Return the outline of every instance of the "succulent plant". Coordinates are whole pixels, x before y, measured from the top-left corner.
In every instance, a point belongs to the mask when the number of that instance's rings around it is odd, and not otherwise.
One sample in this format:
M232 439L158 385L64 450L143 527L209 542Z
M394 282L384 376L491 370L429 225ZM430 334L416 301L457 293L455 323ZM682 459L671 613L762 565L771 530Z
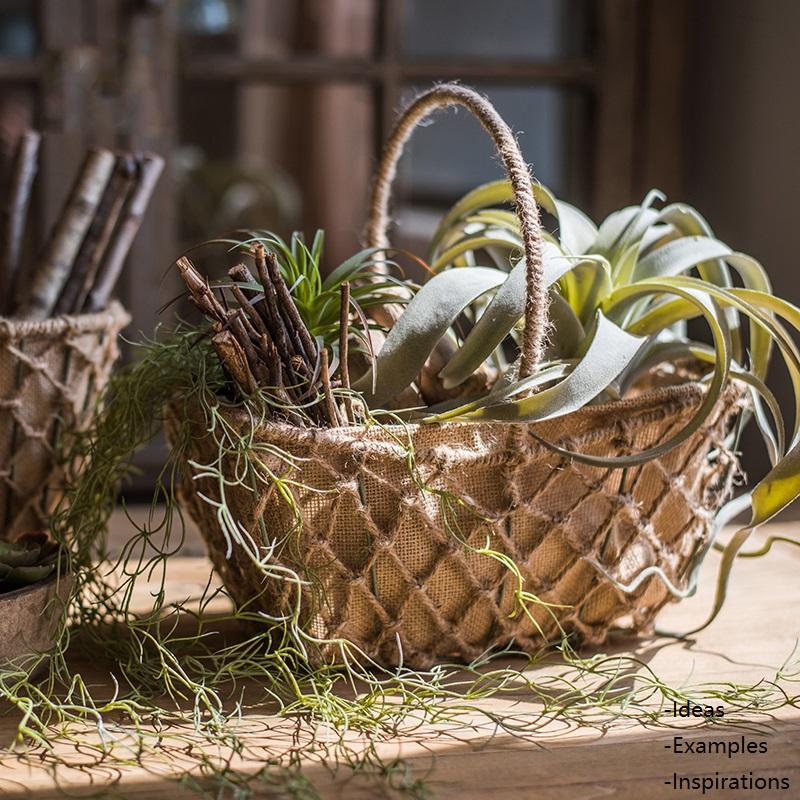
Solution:
M0 541L0 594L34 584L49 577L56 571L59 553L59 545L44 531L21 534L15 541Z

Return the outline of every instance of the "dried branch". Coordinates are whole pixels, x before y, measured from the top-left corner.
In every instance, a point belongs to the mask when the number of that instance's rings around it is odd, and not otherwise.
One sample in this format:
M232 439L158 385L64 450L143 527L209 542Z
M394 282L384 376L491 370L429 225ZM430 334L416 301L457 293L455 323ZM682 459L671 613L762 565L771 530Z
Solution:
M140 227L152 193L163 169L164 163L163 159L153 154L145 153L136 156L138 167L138 176L136 185L126 202L119 228L98 272L95 283L85 303L84 311L97 311L106 307L124 264L135 237Z
M281 273L274 252L265 252L265 258L268 275L274 285L277 295L278 305L282 312L288 328L296 332L299 339L299 353L303 353L310 363L315 363L317 356L317 349L316 344L307 329Z
M250 371L255 378L257 385L261 386L266 385L269 379L268 371L266 365L262 362L246 328L243 318L243 313L239 310L231 310L228 315L228 320L231 331L240 345L245 354Z
M122 155L117 157L116 167L70 273L55 309L55 313L80 313L91 291L110 244L126 200L134 186L137 174L137 166L135 160L130 155Z
M314 370L308 370L303 349L298 350L297 341L292 336L278 305L278 294L269 274L264 249L260 244L255 247L255 259L260 281L264 289L265 300L266 322L277 348L278 353L289 376L296 376L298 383L306 382Z
M108 150L96 148L89 151L43 254L30 285L22 286L18 280L16 290L17 299L16 314L31 319L44 319L52 314L59 296L67 280L77 253L90 225L115 165L115 156Z
M247 266L244 263L240 263L229 269L228 273L231 278L237 281L247 283L255 283L256 279ZM251 294L251 298L255 296L256 292L249 290Z
M332 389L328 351L323 348L318 353L281 276L270 269L270 259L262 246L253 248L261 288L245 265L239 264L229 269L228 274L234 283L219 288L222 302L217 298L206 280L187 258L178 259L177 266L189 290L189 297L211 321L215 331L214 346L226 370L244 393L251 394L259 388L266 389L276 401L273 413L303 427L307 423L335 426L342 424L342 416L336 405ZM312 344L310 360L301 336L301 330ZM237 301L238 307L227 310L228 293ZM303 327L297 328L292 321L295 317ZM252 284L252 288L241 286L236 282ZM308 397L313 401L300 408ZM345 311L350 302L345 298Z
M195 303L202 312L221 325L225 324L227 320L227 314L226 310L211 291L207 283L189 259L182 256L176 263L181 277L188 287L191 300Z
M25 131L17 143L11 173L7 196L2 209L2 244L0 251L0 313L9 313L13 310L11 300L14 294L16 277L20 267L20 259L33 183L38 167L38 153L41 141L41 135L34 131Z
M339 415L333 397L329 373L329 364L327 348L323 347L320 350L321 371L321 380L323 389L324 403L326 415L331 426L336 427L340 425Z
M212 338L212 343L223 365L233 379L247 395L253 394L257 389L257 383L248 365L247 357L242 347L230 330L221 328Z
M236 285L233 285L229 288L247 317L250 323L260 336L269 334L265 321L262 316L247 296L242 288ZM247 270L246 265L238 265L229 270L228 275L235 280L241 280L242 273L242 269Z

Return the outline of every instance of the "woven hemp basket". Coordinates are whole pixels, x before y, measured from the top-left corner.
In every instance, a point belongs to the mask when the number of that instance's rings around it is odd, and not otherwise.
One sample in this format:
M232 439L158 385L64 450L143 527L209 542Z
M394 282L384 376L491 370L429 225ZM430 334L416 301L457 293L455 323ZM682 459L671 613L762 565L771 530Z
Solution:
M87 424L95 401L106 382L118 354L117 335L131 319L119 303L113 303L106 311L37 321L0 318L0 539L20 532L46 527L48 513L58 496L61 469L57 461L56 444L61 431Z
M317 657L335 661L340 647L331 640L346 639L380 664L426 667L440 660L473 659L490 647L510 643L530 652L559 637L559 626L586 642L600 643L621 619L635 631L644 631L671 595L659 577L647 578L631 591L620 590L648 567L659 566L674 585L681 586L708 539L714 514L729 494L738 464L723 442L744 400L741 387L731 383L702 428L662 457L626 471L583 465L542 445L541 439L572 451L607 456L627 454L657 445L684 428L703 402L705 388L688 381L539 423L456 422L432 425L306 429L271 423L252 430L252 418L239 408L222 410L231 429L259 448L259 458L268 470L297 482L289 486L300 518L273 485L256 489L227 484L224 499L235 523L264 553L274 541L281 543L270 558L279 569L287 567L307 582L301 592L300 622L309 635L322 640ZM459 103L475 113L495 140L515 190L528 268L528 294L521 374L536 366L545 329L540 264L541 231L528 173L511 132L484 98L467 88L440 86L420 96L401 117L389 141L374 184L367 244L385 248L390 188L402 147L416 124L437 108ZM236 603L275 617L290 614L297 601L297 584L265 576L262 568L219 525L220 483L185 465L179 496L205 538L212 561ZM227 477L236 471L236 459L221 454L201 407L176 401L167 412L174 442L181 420L189 421L186 458L196 465L216 464ZM518 577L496 558L478 551L487 547L512 558L523 578L523 589L555 607L532 603L520 608ZM286 474L286 463L269 455L270 447L291 454L296 465Z

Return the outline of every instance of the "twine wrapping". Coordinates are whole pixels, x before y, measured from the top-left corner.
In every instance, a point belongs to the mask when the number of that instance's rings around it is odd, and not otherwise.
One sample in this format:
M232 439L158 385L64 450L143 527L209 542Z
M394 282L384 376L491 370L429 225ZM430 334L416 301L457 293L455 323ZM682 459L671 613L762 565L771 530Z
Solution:
M7 538L24 531L47 527L48 512L58 497L61 471L56 452L58 438L65 429L80 428L87 424L96 398L106 382L118 354L117 335L131 318L116 301L104 312L34 321L0 318L0 538Z

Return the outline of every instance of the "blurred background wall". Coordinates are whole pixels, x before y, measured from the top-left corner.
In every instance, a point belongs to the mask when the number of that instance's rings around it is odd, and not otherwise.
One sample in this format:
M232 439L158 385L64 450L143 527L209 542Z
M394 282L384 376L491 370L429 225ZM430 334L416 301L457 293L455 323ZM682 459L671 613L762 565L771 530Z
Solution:
M434 80L460 79L487 92L516 131L537 178L599 220L612 209L641 199L653 185L700 208L724 241L764 261L781 295L800 303L800 284L794 262L800 235L795 188L800 181L800 103L798 99L800 4L797 0L445 0L0 0L0 174L21 128L32 124L46 133L36 226L27 245L34 250L65 196L85 146L92 143L157 150L169 160L120 290L134 314L134 328L149 334L160 318L157 310L179 291L169 269L174 257L191 244L239 226L327 231L327 264L333 266L359 246L369 175L398 106ZM481 128L464 113L449 113L418 133L403 163L395 205L395 242L420 251L443 209L475 183L501 175ZM746 466L757 474L766 465L756 441ZM224 252L210 250L204 268L225 269ZM782 400L790 404L788 381L782 380Z
M800 272L797 255L800 250L800 30L800 4L794 0L707 0L692 3L687 55L683 170L686 199L701 208L713 222L716 234L734 248L756 256L769 271L776 294L800 305ZM746 469L757 477L768 467L757 432L750 429L743 442ZM792 393L788 375L775 364L771 377L783 407L790 414Z

